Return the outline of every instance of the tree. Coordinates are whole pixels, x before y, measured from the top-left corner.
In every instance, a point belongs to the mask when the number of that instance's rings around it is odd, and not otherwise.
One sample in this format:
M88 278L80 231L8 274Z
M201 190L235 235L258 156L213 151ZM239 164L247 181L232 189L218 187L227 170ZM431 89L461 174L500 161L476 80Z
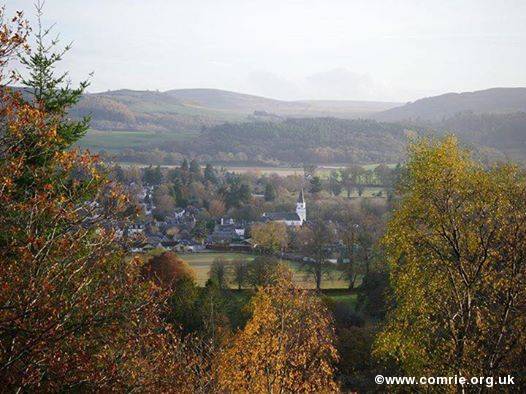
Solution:
M349 283L349 288L350 290L354 289L355 284L359 274L357 254L357 237L360 226L350 217L339 227L339 236L343 244L344 249L348 262L344 262L343 265L345 276Z
M377 341L376 351L379 356L397 358L406 373L420 375L499 376L508 374L519 376L525 358L526 328L526 317L522 309L526 301L526 224L524 220L526 187L526 178L523 171L512 165L500 165L487 170L471 159L468 152L460 148L452 136L438 142L421 141L411 145L406 174L400 186L401 204L389 223L384 242L391 271L390 278L396 305L388 315L388 321Z
M297 245L298 249L307 255L312 260L304 262L303 267L315 280L316 289L320 290L323 276L330 271L330 266L327 260L330 253L330 246L334 237L334 231L332 227L321 220L317 220L303 227L298 231L297 238Z
M253 225L251 229L251 234L253 242L256 246L258 248L264 252L270 254L276 254L284 250L288 246L289 238L286 225L280 222L271 221L266 223Z
M321 179L319 176L315 176L310 179L310 191L312 194L316 194L320 193L323 189Z
M334 196L338 196L341 194L342 190L342 182L341 180L339 171L333 170L330 172L329 179L329 187L330 191Z
M217 184L218 180L217 174L216 171L213 166L209 163L207 163L205 167L204 173L204 177L205 179L213 184Z
M235 338L232 345L220 357L218 373L218 382L220 391L231 392L302 392L337 391L338 388L334 380L334 362L338 359L334 343L334 334L329 315L320 300L309 292L295 289L292 282L292 273L281 267L273 284L259 290L252 303L253 314L246 326Z
M195 274L191 267L183 260L173 252L164 252L161 254L150 258L148 262L143 268L143 276L147 279L152 280L160 286L170 288L176 286L178 281L182 279L187 279L194 280Z
M250 202L251 198L251 193L249 185L241 180L238 176L234 176L234 177L227 179L227 184L222 187L219 192L223 195L223 198L228 209L229 208L236 207L236 208L240 207L244 204Z
M255 289L262 286L266 286L272 283L276 276L276 272L278 268L278 262L276 258L269 256L258 256L248 264L248 281Z
M225 205L223 201L216 199L212 199L209 204L208 211L209 212L211 217L219 217L225 214L226 210L226 209Z
M163 179L161 171L160 166L155 167L150 166L144 169L143 178L143 182L147 185L152 186L156 186L161 184Z
M267 182L265 186L264 199L268 202L273 201L277 198L277 194L275 186L270 182Z
M27 78L21 78L21 83L33 97L35 104L47 118L60 118L60 122L55 125L57 134L59 138L55 145L57 149L65 149L85 135L89 126L90 117L85 117L80 121L70 120L67 114L67 110L79 101L89 84L87 80L80 82L78 87L72 88L68 79L68 73L64 72L57 75L56 70L58 64L71 48L68 44L62 49L58 49L58 38L48 43L51 29L43 29L41 22L43 3L37 2L38 29L35 35L35 48L26 55L20 56L21 65L25 66L28 75Z
M190 370L182 370L180 365L194 365L194 352L181 353L182 341L160 318L166 295L153 285L142 280L138 260L123 258L126 250L113 229L106 225L126 221L127 198L105 175L95 157L68 148L82 135L85 124L72 122L66 118L69 107L78 99L80 90L71 90L62 77L54 77L52 72L59 55L48 55L54 48L45 46L37 35L37 50L25 63L29 68L29 81L36 81L38 100L25 101L22 96L3 88L0 115L0 282L3 286L0 295L0 381L4 390L16 392L44 391L49 392L109 390L132 391L140 385L146 390L166 390L170 384L178 385L194 379ZM7 22L0 10L0 75L4 77L9 58L23 43L24 34L15 34L20 16ZM160 354L169 356L160 361Z
M153 195L153 202L155 206L155 214L158 218L162 220L166 217L173 213L175 207L175 203L174 199L171 194L171 190L169 189L168 185L164 184L155 188Z
M190 169L187 159L186 158L182 161L180 169L184 173L188 173Z
M196 159L193 159L190 163L189 170L191 177L191 178L193 181L198 180L200 180L202 176L201 167L199 163Z
M248 261L243 259L239 259L241 260L236 260L232 262L232 281L238 285L238 290L241 290L244 285L248 282L249 266Z
M342 184L345 189L347 193L347 197L349 197L354 189L357 188L359 180L361 175L363 175L365 171L363 167L356 165L351 164L347 167L340 170L340 175L342 182Z
M209 273L209 278L213 281L218 285L220 289L224 289L228 287L227 285L228 267L229 265L227 260L222 257L216 257L212 263Z

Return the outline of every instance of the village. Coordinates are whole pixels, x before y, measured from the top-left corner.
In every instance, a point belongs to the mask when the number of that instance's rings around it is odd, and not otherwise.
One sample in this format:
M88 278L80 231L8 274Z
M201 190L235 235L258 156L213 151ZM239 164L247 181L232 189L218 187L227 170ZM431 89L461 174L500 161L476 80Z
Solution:
M173 251L178 253L221 252L234 252L257 253L259 245L253 241L250 235L251 227L258 224L273 222L284 224L291 232L307 223L307 205L303 188L299 192L295 211L287 212L264 212L257 221L237 220L230 217L219 217L213 219L213 227L205 234L201 233L195 234L199 216L206 209L190 206L183 208L176 208L162 220L157 220L153 213L156 207L153 201L154 186L142 186L138 196L141 212L140 218L118 230L121 235L133 240L129 248L129 253L147 253L153 250L162 251ZM293 261L304 262L310 262L314 260L299 253L286 252L282 250L279 254L281 258ZM341 250L343 246L340 242L330 246L330 256L326 261L337 264L337 256L342 256ZM253 195L254 198L262 198L262 195Z

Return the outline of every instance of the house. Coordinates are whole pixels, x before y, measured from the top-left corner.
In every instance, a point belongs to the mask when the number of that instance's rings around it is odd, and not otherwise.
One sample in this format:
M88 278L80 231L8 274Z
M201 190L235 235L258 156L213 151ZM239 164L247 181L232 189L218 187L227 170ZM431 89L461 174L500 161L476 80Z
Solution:
M306 220L306 204L303 189L302 189L297 199L296 208L295 212L285 212L263 213L262 220L266 222L271 221L284 223L288 226L301 226Z
M212 234L207 238L207 243L212 244L229 244L233 242L243 240L245 235L245 230L244 226L238 225L232 222L228 222L228 224L222 224L225 222L221 219L221 224L216 225Z

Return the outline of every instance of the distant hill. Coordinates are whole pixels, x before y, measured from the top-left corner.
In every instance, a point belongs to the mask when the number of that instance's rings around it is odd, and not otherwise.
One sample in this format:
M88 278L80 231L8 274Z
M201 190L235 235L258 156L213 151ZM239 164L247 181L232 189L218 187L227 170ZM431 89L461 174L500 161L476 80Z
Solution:
M319 163L323 164L356 162L357 163L391 163L400 161L404 155L407 138L416 132L397 124L382 123L365 119L341 119L325 117L326 118L289 118L277 121L254 121L239 123L226 123L204 128L195 136L183 139L169 139L170 133L161 140L151 139L133 149L112 150L116 161L164 164L176 164L184 157L194 157L204 162L226 163L242 165L283 165L292 164L299 167L302 163ZM133 139L132 133L128 133L127 137Z
M353 118L366 115L398 106L400 103L339 100L317 100L285 101L215 89L180 89L165 92L170 96L179 99L184 105L238 113L252 114L256 111L285 116L300 117L334 116L339 115L345 118Z
M355 101L285 101L215 89L181 89L164 92L152 91L118 90L85 95L81 101L71 112L74 117L92 114L92 127L99 130L156 131L175 132L184 129L185 131L198 130L204 126L211 126L227 122L237 122L255 120L273 120L289 117L310 117L329 116L345 118L367 117L373 113L396 107L399 103Z
M453 93L422 99L396 108L396 103L350 101L284 101L214 89L192 89L172 90L167 92L123 90L85 95L81 101L70 113L74 116L92 114L92 130L79 144L94 150L106 150L121 155L122 161L165 162L177 162L182 155L198 156L204 161L272 164L310 161L322 163L357 161L362 163L379 162L394 162L402 159L408 135L421 134L441 135L453 132L465 143L486 157L493 159L510 159L526 162L526 88L496 88L481 91L457 94Z
M518 112L526 112L526 88L493 88L490 89L472 92L456 93L449 93L432 97L420 99L414 102L398 107L387 110L373 115L375 119L391 122L410 120L439 121L452 117L461 113L488 114L502 114Z

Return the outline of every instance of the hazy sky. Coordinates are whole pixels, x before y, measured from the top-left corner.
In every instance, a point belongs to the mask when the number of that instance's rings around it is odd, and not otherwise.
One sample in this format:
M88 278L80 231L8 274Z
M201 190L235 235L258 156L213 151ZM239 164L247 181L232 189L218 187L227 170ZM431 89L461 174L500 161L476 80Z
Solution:
M284 99L346 99L404 101L451 91L469 91L499 86L526 86L526 0L268 0L171 0L46 0L44 23L54 23L64 42L74 41L74 47L64 62L74 81L94 71L90 92L123 88L161 90L202 87L226 89ZM31 0L7 0L8 10L23 9L31 20L34 14Z

